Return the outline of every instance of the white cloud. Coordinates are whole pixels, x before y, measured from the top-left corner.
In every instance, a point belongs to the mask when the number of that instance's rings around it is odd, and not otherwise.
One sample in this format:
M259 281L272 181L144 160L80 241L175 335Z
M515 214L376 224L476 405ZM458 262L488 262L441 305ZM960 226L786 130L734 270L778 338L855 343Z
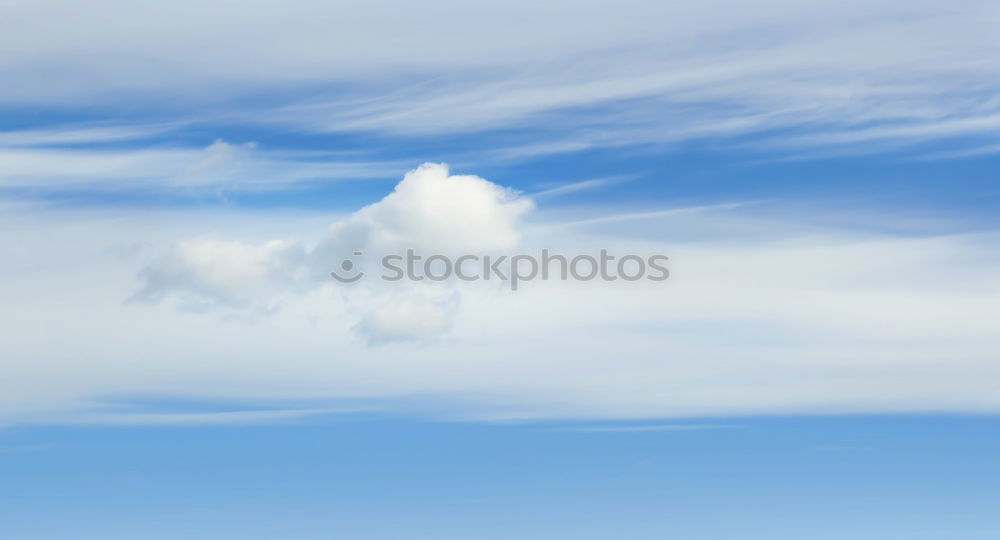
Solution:
M316 250L329 261L336 260L355 249L364 248L374 252L397 252L407 248L438 253L506 251L516 246L520 239L518 222L533 206L530 199L519 197L517 193L475 176L467 175L450 175L446 165L427 163L408 173L390 194L378 202L356 212L345 222L334 224L330 235Z
M286 291L303 292L313 287L335 283L329 274L348 258L363 271L374 273L382 254L398 254L412 248L425 255L508 252L520 242L519 221L534 203L510 190L472 175L450 175L446 164L425 164L407 173L391 194L333 224L329 233L313 248L307 249L299 241L271 240L259 244L204 238L180 242L166 256L149 264L140 274L143 285L136 298L156 301L175 296L187 307L220 306L242 308L250 306L263 313L273 308L275 299ZM371 279L350 287L349 304L361 317L355 327L369 343L429 339L449 330L458 305L459 292L452 290L441 291L442 286L411 284L409 288L383 287L380 281ZM364 255L355 261L355 251Z
M305 250L298 244L290 241L272 240L259 245L208 238L200 238L181 242L165 256L144 268L140 275L143 285L135 298L157 301L169 294L178 295L186 305L194 307L215 303L233 307L246 307L261 299L269 300L279 287L297 287L296 279L305 258Z
M369 343L378 344L412 341L424 341L443 335L452 328L453 321L457 313L460 296L458 292L453 290L445 291L424 287L418 287L401 292L397 291L382 294L375 298L368 298L360 308L361 318L355 328Z

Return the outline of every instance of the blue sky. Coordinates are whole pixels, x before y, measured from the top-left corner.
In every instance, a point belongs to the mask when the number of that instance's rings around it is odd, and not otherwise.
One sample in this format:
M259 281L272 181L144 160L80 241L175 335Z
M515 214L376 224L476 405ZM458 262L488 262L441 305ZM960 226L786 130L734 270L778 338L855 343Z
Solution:
M64 2L0 3L0 325L0 534L28 539L188 538L286 540L344 538L988 539L1000 535L997 507L1000 319L1000 38L1000 10L992 2L684 2L328 3ZM493 282L336 283L328 274L356 250L369 274L378 254L408 250L450 255L552 252L667 255L672 276L664 282L528 281L515 291Z
M989 417L903 416L895 417L806 417L771 419L725 418L697 430L653 429L694 424L645 424L646 431L588 431L606 425L592 423L512 425L459 424L349 417L271 426L186 427L19 428L2 433L5 534L18 538L362 538L660 538L915 538L991 538L995 536L997 421Z

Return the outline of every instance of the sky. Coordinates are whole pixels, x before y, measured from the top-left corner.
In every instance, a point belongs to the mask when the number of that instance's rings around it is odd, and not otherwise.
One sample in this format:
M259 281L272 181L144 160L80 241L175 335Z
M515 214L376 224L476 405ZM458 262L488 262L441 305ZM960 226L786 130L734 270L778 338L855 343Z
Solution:
M0 532L18 539L647 538L738 540L991 539L1000 535L997 451L1000 440L1000 211L1000 8L993 2L818 1L539 2L97 2L0 0L0 463ZM568 280L387 282L377 278L380 257L409 250L449 257L554 253L668 258L666 280ZM342 284L330 275L347 261L364 279Z

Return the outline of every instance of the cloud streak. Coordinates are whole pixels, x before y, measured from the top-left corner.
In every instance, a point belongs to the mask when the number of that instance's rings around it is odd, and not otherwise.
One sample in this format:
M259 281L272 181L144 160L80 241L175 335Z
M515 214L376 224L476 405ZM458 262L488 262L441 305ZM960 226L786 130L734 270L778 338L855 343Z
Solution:
M119 192L218 193L228 190L258 191L285 188L308 182L379 178L405 170L405 166L395 162L333 159L326 153L293 152L261 149L254 143L232 143L219 139L204 147L147 145L127 148L50 146L49 144L85 138L90 131L69 128L35 135L18 132L0 133L0 139L6 139L10 146L0 145L0 188L59 193L64 190L83 190L91 192ZM134 142L133 132L112 130L106 137L120 136ZM99 137L89 142L103 142Z
M993 34L1000 14L993 2L966 1L955 3L886 1L797 3L775 0L755 3L752 11L726 2L623 2L610 11L603 2L478 4L441 10L392 0L375 7L352 2L334 7L315 1L245 6L235 20L230 10L181 0L158 8L154 18L145 9L66 1L6 4L0 34L0 78L19 81L0 90L0 105L99 106L113 112L114 102L145 103L168 91L176 105L171 114L204 123L279 125L293 132L371 133L405 139L498 131L518 132L514 146L523 155L587 148L766 135L777 147L854 147L856 151L968 137L981 146L997 142L998 101L992 95L1000 77L1000 43ZM425 28L449 27L448 39ZM239 98L267 94L264 103ZM509 26L519 27L518 39L510 39ZM61 41L40 38L53 35L68 36ZM132 32L139 23L146 32Z

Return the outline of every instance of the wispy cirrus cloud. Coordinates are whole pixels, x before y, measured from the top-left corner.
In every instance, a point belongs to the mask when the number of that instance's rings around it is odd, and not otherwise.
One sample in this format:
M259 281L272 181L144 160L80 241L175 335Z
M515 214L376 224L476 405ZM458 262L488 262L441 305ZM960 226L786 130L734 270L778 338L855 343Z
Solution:
M563 430L568 431L584 433L633 433L685 431L698 431L709 430L732 429L740 426L725 424L622 424L620 425L599 425L581 426L566 428Z
M992 96L1000 78L1000 44L994 35L999 13L993 2L969 1L949 4L901 1L793 3L777 0L754 3L752 10L715 2L650 3L629 0L610 11L603 2L477 4L440 10L393 0L378 8L358 3L334 6L312 1L247 7L234 21L231 11L184 1L157 8L155 18L137 6L83 9L74 1L48 2L46 10L31 4L7 4L0 40L0 76L20 83L0 89L0 105L87 106L114 112L119 103L161 117L206 123L270 125L296 132L373 134L406 140L488 132L513 133L509 153L524 156L602 147L762 135L779 147L848 147L866 151L952 138L975 137L981 147L997 140L998 101ZM151 110L147 105L165 92L173 96L170 111ZM79 36L77 40L40 40L47 35ZM519 27L518 39L510 40L510 24ZM447 37L424 29L448 27ZM235 39L246 35L263 36L260 40ZM130 32L140 20L145 32Z
M120 142L132 142L150 139L181 127L181 123L148 124L104 123L85 123L75 124L65 127L54 127L0 131L0 148L43 147L57 147L69 145L95 145Z
M106 142L119 139L133 141L148 131L109 128L95 135L93 131L70 129L63 131L54 130L26 135L22 133L0 133L0 188L19 188L23 190L56 191L66 189L175 191L180 190L200 190L210 192L229 189L258 190L288 187L300 182L375 178L398 174L406 166L400 162L331 157L329 153L262 149L254 143L232 143L219 139L203 147L147 144L122 148L104 146L83 148L63 146L69 142ZM4 138L10 144L3 146Z

